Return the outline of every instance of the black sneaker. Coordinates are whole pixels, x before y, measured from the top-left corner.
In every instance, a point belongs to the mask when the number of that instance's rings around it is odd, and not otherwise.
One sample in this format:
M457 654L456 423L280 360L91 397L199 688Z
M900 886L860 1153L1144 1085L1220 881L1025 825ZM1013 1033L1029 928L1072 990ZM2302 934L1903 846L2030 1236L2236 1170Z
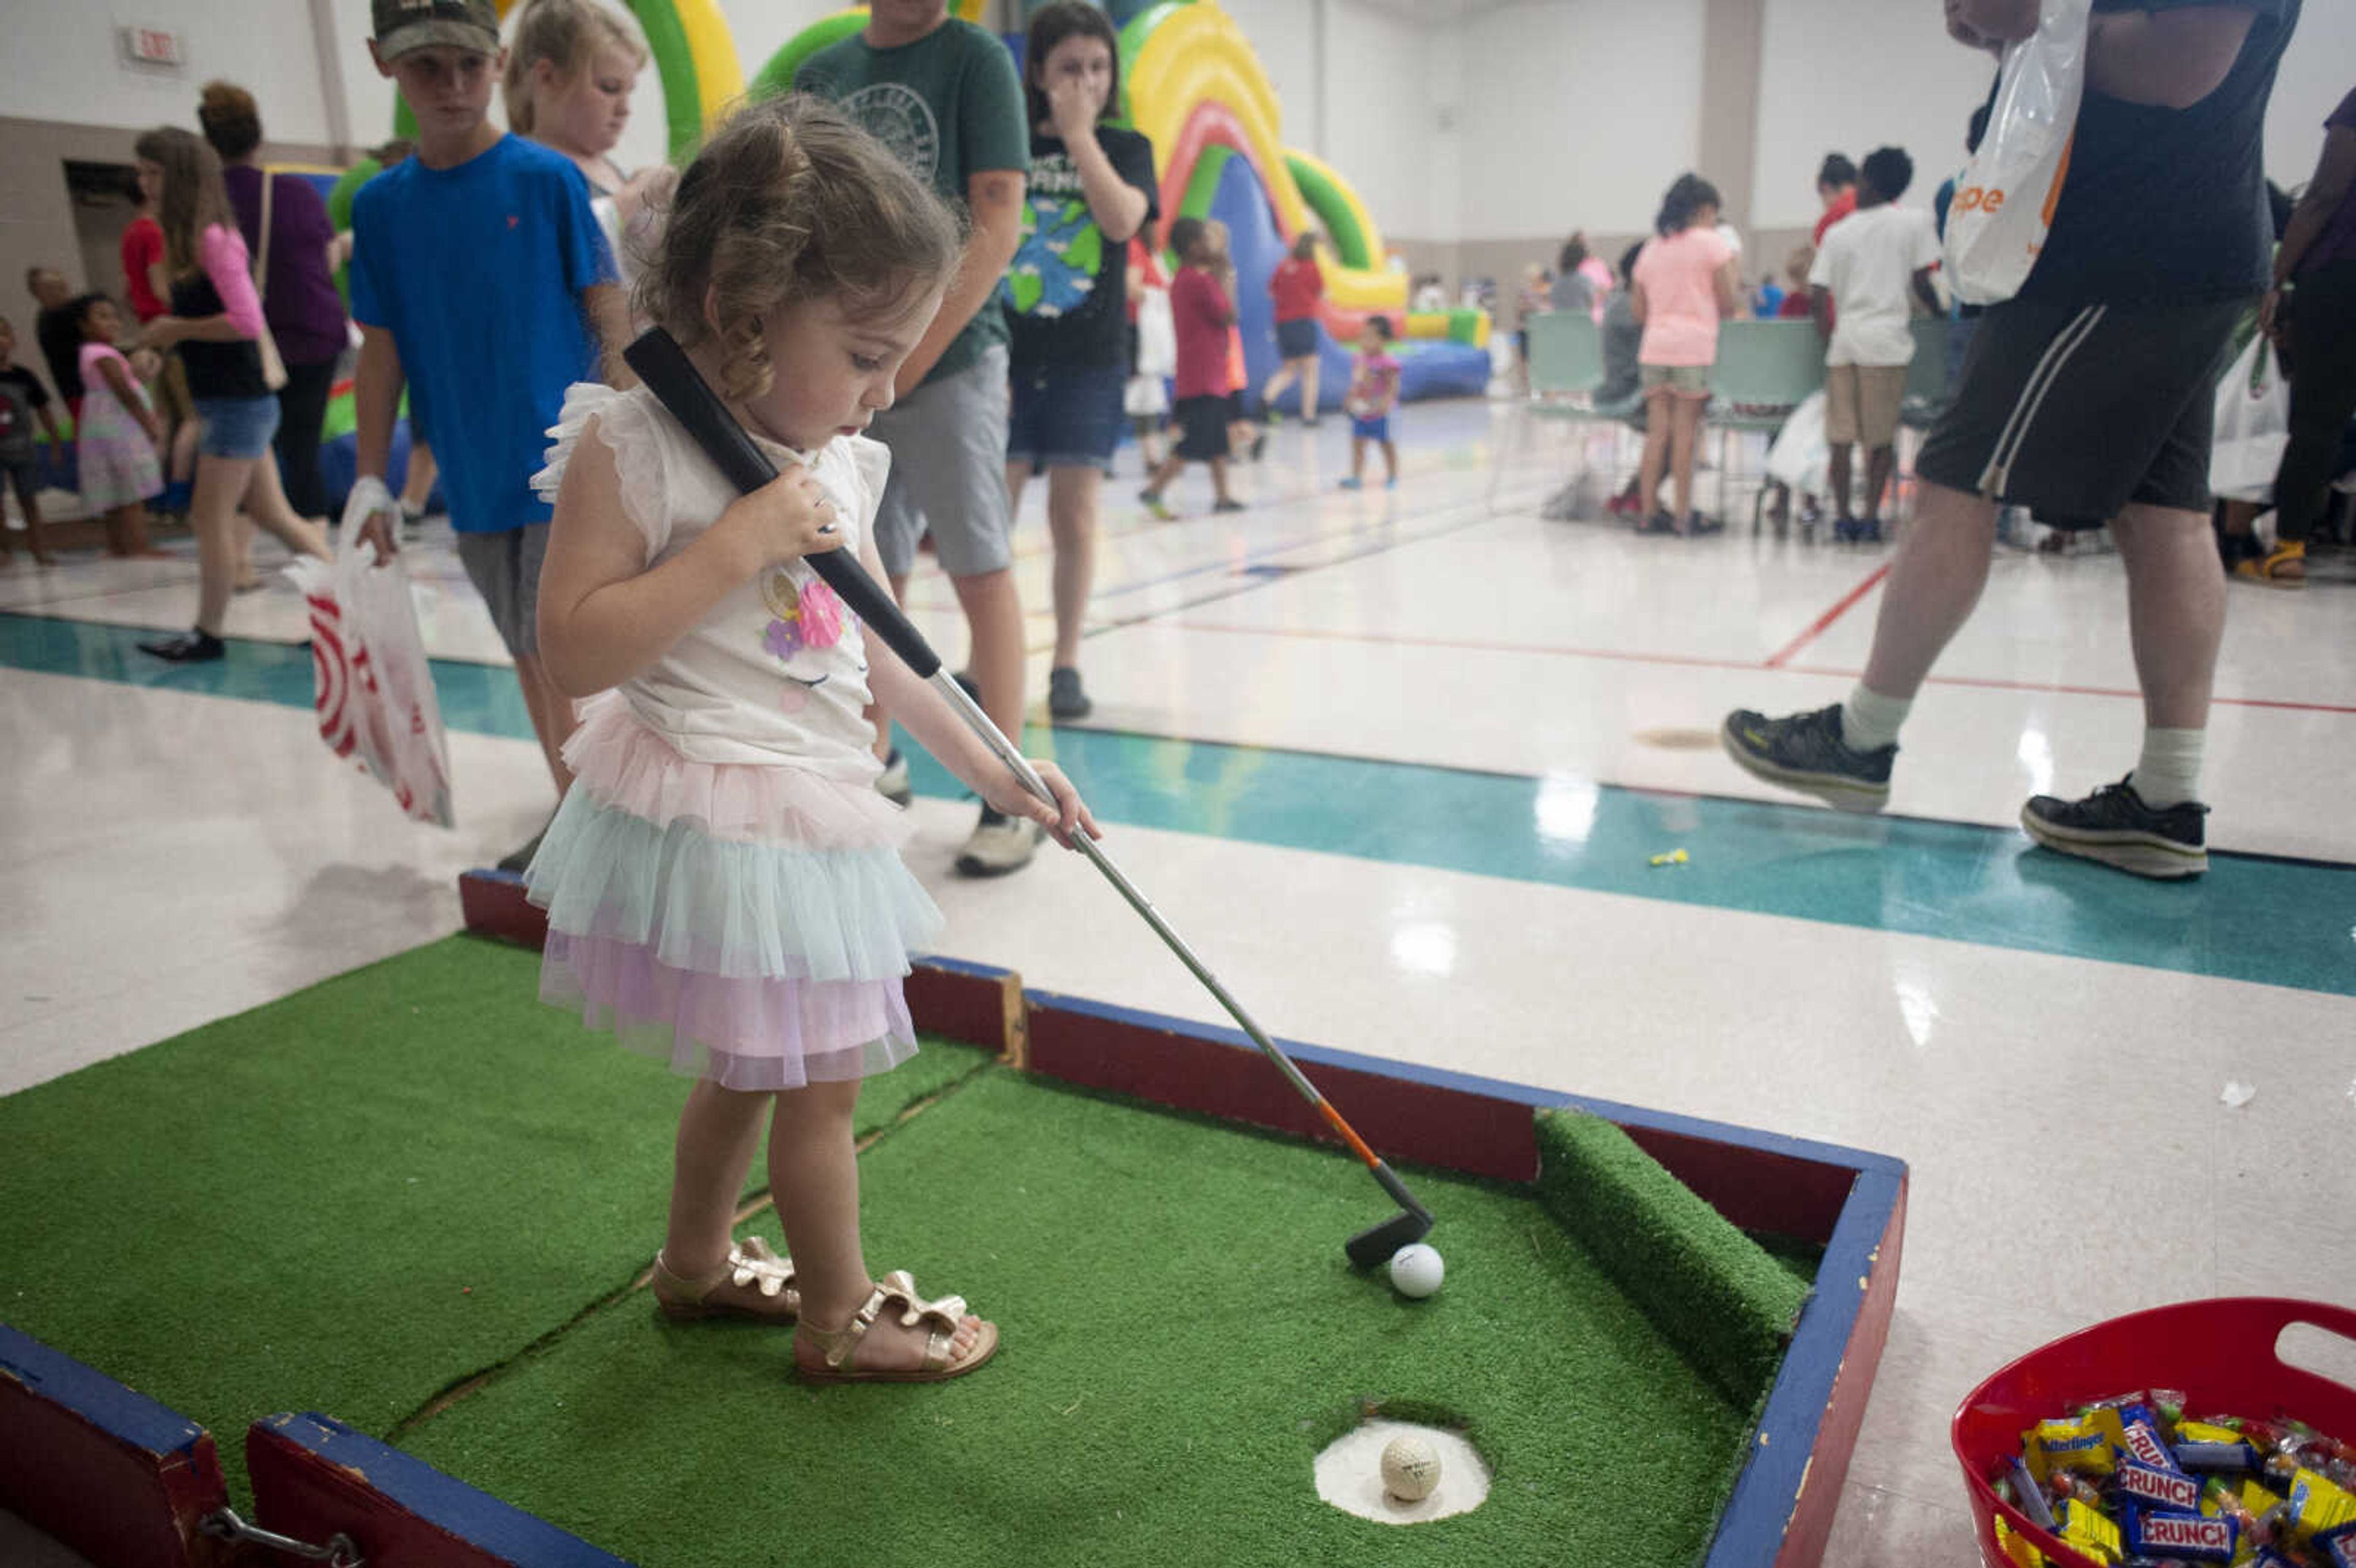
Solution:
M1059 667L1051 669L1048 706L1051 718L1060 720L1075 720L1086 718L1092 710L1093 704L1084 690L1080 673L1076 667Z
M196 628L176 636L137 644L140 651L173 663L194 663L218 661L225 656L225 643L219 637Z
M1748 709L1730 713L1720 731L1723 748L1737 763L1761 780L1815 795L1840 811L1866 814L1878 812L1886 805L1892 765L1899 748L1893 743L1868 752L1852 750L1842 740L1842 707L1838 704L1818 710L1773 720Z
M2056 852L2095 860L2138 876L2169 880L2200 875L2208 869L2204 819L2209 807L2190 802L2157 810L2147 805L2126 779L2075 802L2040 795L2026 802L2019 819L2024 829L2039 845Z
M1213 512L1221 514L1240 512L1247 508L1244 504L1232 498L1223 498L1214 502Z

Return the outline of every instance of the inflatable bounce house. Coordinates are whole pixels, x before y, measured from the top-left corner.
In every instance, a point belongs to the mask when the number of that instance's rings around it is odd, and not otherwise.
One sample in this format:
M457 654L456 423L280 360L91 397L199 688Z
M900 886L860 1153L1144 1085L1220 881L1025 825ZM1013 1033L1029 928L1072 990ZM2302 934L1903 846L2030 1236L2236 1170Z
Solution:
M1152 140L1161 183L1159 242L1182 215L1219 219L1231 230L1242 336L1250 386L1263 385L1278 366L1269 280L1299 233L1321 230L1330 243L1323 262L1327 287L1320 333L1322 404L1337 410L1346 391L1352 347L1370 315L1392 318L1405 399L1481 394L1491 377L1486 312L1411 313L1406 273L1391 268L1376 222L1351 185L1331 166L1283 144L1279 102L1256 52L1217 0L1108 5L1119 32L1122 97L1119 119ZM717 0L626 0L645 37L662 92L669 155L682 165L692 157L707 127L741 96L766 97L787 91L801 60L864 26L865 7L849 7L792 37L747 82ZM338 388L328 414L327 475L331 493L348 489L353 470L353 418L348 383ZM985 0L953 0L952 14L980 24L989 10ZM406 465L406 422L396 433L394 484ZM414 133L404 104L398 109L394 134ZM305 175L332 184L335 173L304 168ZM520 0L499 0L502 17ZM1297 389L1279 401L1295 409Z

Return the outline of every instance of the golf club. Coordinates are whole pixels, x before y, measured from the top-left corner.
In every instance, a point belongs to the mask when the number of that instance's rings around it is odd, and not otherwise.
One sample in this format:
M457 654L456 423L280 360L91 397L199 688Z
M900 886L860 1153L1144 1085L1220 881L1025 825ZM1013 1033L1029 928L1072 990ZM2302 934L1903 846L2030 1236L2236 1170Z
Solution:
M1073 841L1365 1165L1403 1211L1352 1237L1344 1247L1354 1265L1370 1269L1387 1262L1398 1249L1424 1238L1433 1223L1431 1215L1257 1022L1094 840L1077 834ZM804 558L864 624L942 698L1033 796L1053 805L1053 795L1019 750L962 688L896 603L848 551L830 551ZM657 326L641 335L625 352L625 359L739 492L749 494L776 480L778 472L728 411L669 332Z

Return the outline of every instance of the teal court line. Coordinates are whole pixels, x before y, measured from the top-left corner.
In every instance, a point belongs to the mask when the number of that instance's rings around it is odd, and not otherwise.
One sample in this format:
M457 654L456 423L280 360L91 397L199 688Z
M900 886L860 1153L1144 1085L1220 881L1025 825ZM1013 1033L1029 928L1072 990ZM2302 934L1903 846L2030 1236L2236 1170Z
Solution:
M1857 817L1812 807L1628 789L1563 777L1538 778L1093 730L1033 728L1027 744L1058 761L1108 822L1616 894L2356 996L2356 866L2230 854L2213 855L2210 874L2188 884L2156 884L2031 848L2016 831L1900 816ZM313 696L309 653L301 645L233 640L220 663L173 667L135 651L146 629L0 613L0 666L308 709ZM530 726L510 671L503 667L434 660L444 723L455 730L528 741ZM951 799L967 793L947 771L916 751L911 771L921 794ZM1686 848L1686 864L1654 868L1651 856Z

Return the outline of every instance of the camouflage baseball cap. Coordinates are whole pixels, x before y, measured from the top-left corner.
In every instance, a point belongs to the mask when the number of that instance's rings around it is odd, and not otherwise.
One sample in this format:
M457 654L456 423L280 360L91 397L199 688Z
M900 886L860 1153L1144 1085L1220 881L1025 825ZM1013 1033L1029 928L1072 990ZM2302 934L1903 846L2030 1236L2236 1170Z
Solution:
M379 56L388 62L423 48L444 46L495 55L500 48L497 8L491 0L372 0L373 36Z

